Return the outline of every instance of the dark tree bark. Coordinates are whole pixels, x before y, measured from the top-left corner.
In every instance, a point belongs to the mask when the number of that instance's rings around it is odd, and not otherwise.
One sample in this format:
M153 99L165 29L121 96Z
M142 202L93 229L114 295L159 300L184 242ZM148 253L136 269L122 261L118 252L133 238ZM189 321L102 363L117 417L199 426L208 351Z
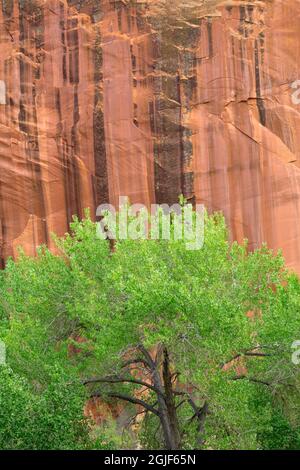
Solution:
M157 356L155 361L153 361L150 355L143 346L139 346L139 348L146 358L148 364L150 368L151 373L154 386L158 391L157 398L159 414L160 421L164 436L165 444L167 450L174 450L178 449L176 439L173 433L167 406L167 400L165 395L165 391L163 386L158 365L159 353Z
M173 388L172 379L172 374L170 368L170 361L168 352L166 348L164 348L163 353L163 379L164 383L165 399L167 410L173 441L174 449L180 449L181 443L181 439L177 414L176 401Z
M185 403L189 403L193 410L194 414L190 421L197 417L199 423L198 427L199 435L198 444L202 446L205 419L208 413L208 406L206 402L202 408L198 408L188 392L176 390L175 384L177 375L172 373L171 363L169 353L166 347L159 348L154 360L148 351L140 344L136 349L140 352L140 357L129 360L123 364L122 369L129 367L133 364L141 364L146 372L151 378L151 383L136 379L132 377L119 376L94 378L86 379L82 383L87 386L104 383L109 385L124 383L131 383L145 388L156 394L156 403L151 405L143 400L137 399L136 397L113 391L105 393L98 390L90 396L102 396L106 395L143 407L145 411L152 413L159 418L164 438L165 446L166 450L177 450L181 449L181 435L178 417L178 409ZM179 396L184 399L178 404L176 400Z

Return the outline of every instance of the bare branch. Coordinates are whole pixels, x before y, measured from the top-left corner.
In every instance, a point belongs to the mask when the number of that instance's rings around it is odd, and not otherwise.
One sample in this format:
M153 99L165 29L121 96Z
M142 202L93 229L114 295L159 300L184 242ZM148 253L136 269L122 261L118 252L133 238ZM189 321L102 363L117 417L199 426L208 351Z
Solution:
M127 361L122 364L121 368L125 368L131 365L138 364L142 364L147 368L149 368L149 366L145 359L141 358L135 358L137 359L132 359Z
M104 378L96 378L86 379L86 380L82 382L84 386L85 385L97 383L112 383L110 384L119 383L130 383L139 385L147 388L153 391L157 394L160 394L160 392L157 388L150 384L146 382L131 378L115 377L106 377Z
M107 395L111 398L116 398L134 404L139 405L145 408L146 410L151 412L160 418L160 414L158 410L157 410L152 406L142 400L123 394L119 393L110 393ZM91 397L103 397L104 393L97 392L93 394L92 393Z
M276 355L276 353L266 353L257 350L264 348L264 346L257 345L257 346L245 350L237 354L225 362L220 365L222 368L234 361L240 358L245 356L250 357L270 357Z
M258 379L246 376L247 375L243 375L239 376L235 376L230 379L234 381L246 379L247 380L251 382L252 382L265 385L267 386L271 386L273 384L270 382L268 382Z
M267 357L274 356L274 354L263 353L257 352L247 352L243 355L251 357Z
M180 403L176 405L176 410L182 406L183 404L187 402L187 399L182 399L184 400L180 401Z
M190 396L188 401L195 413L194 414L190 421L191 423L196 417L198 420L198 431L199 435L198 440L198 446L201 446L203 443L203 435L205 422L206 418L209 413L208 401L205 401L203 406L199 408L191 397Z

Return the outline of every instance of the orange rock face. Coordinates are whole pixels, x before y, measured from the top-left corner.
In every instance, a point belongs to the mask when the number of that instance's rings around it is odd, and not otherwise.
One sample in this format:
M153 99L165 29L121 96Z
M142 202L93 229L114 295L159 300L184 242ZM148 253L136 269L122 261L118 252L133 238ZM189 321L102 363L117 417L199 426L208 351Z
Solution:
M275 249L282 248L288 265L300 272L300 132L300 103L292 99L292 84L300 78L300 0L243 1L239 0L146 0L142 1L50 0L21 1L3 0L0 4L0 77L6 88L5 99L0 106L0 237L1 263L10 255L15 256L19 244L32 255L36 246L46 242L52 249L51 232L65 233L73 214L83 215L83 209L90 206L92 215L101 202L117 204L119 195L130 197L131 202L147 203L175 203L182 192L189 201L205 204L209 210L223 210L234 239L248 238L253 249L265 241Z

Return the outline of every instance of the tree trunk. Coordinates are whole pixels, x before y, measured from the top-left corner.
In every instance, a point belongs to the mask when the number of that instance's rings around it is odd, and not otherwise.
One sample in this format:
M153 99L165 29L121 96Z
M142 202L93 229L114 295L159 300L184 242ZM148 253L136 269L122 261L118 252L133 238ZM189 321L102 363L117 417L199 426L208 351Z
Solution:
M179 449L179 441L176 432L174 432L174 426L171 419L170 415L169 404L165 394L166 391L162 383L158 362L158 360L153 361L149 354L143 348L143 353L146 354L147 360L150 366L154 387L158 390L157 396L157 400L159 415L160 420L164 437L165 445L167 450L175 450Z
M159 371L157 369L156 364L153 370L153 380L154 386L161 392L157 395L158 401L158 407L160 418L161 423L166 447L167 450L176 450L176 442L173 435L172 430L170 423L166 401L164 396L164 392L161 380Z
M164 347L163 354L163 377L165 396L166 404L170 426L175 448L175 450L181 448L181 438L179 429L179 425L176 406L174 392L173 394L172 376L170 368L170 363L168 351Z

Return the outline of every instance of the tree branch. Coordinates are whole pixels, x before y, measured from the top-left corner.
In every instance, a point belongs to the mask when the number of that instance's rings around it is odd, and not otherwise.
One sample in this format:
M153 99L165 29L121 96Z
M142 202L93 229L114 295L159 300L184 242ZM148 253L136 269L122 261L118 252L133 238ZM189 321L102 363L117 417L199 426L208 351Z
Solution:
M246 376L247 375L243 375L239 376L235 376L230 379L234 381L246 379L247 380L251 382L252 382L265 385L267 386L271 386L273 384L270 382L268 382L258 379Z
M198 431L199 435L198 440L198 447L202 446L203 442L203 435L205 422L206 418L209 413L208 401L205 401L203 406L199 408L191 397L189 397L188 401L195 413L194 414L190 421L191 423L196 417L198 420Z
M136 364L142 364L147 368L149 369L149 365L148 364L145 360L146 359L140 358L135 358L137 359L132 359L127 361L122 364L121 368L125 368L131 365Z
M179 404L176 405L176 410L182 406L183 404L187 402L187 401L188 400L184 399L180 401Z
M275 355L273 354L264 353L256 352L247 352L243 354L245 355L243 356L252 357L269 357Z
M119 393L110 393L107 395L111 398L116 398L134 404L139 405L145 408L146 410L151 412L160 418L160 414L158 410L157 410L153 407L142 400L123 394ZM102 397L104 394L99 393L101 392L97 392L93 394L92 393L91 397Z
M249 357L268 357L273 356L276 354L274 353L265 353L256 351L264 347L259 345L252 348L248 349L245 350L240 353L237 354L231 358L221 365L222 368L234 361L244 356Z
M87 379L81 383L84 385L92 384L97 383L112 383L110 384L119 383L131 383L139 385L147 388L153 391L157 394L160 394L160 392L157 388L150 384L146 382L131 378L126 378L118 377L112 378L114 377L108 377L104 378L95 378Z

